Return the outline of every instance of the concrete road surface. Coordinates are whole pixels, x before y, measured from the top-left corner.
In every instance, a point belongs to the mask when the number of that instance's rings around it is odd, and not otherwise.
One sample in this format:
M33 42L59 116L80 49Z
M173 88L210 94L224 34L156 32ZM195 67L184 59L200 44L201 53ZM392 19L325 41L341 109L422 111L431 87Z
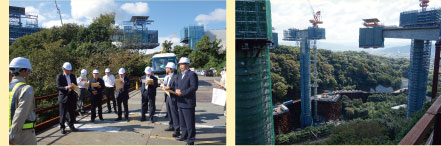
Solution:
M141 100L140 90L135 90L130 93L129 106L129 113L130 121L114 121L118 116L114 113L106 113L107 109L106 104L103 104L103 113L104 121L100 121L97 117L94 123L90 122L90 112L85 115L77 117L77 122L75 126L80 132L70 132L69 128L66 128L67 134L62 135L58 125L54 125L53 127L41 132L37 133L37 141L38 145L184 145L185 141L177 141L172 136L173 132L163 130L168 127L168 118L165 118L166 108L164 101L164 92L158 87L156 99L156 108L155 123L148 121L140 122ZM199 76L199 87L197 92L196 119L196 129L197 131L195 144L211 145L215 144L222 145L226 145L226 131L224 111L224 107L212 104L211 102L212 94L212 88L219 88L213 81L214 79L219 80L219 77L207 77Z

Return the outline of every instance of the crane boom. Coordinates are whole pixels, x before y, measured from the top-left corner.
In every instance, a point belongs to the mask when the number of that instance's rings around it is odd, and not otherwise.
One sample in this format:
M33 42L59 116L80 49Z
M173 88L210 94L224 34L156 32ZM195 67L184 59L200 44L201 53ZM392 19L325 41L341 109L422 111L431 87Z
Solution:
M63 24L61 13L56 0L55 0L55 4L56 6L57 12L59 15L61 23L62 26Z

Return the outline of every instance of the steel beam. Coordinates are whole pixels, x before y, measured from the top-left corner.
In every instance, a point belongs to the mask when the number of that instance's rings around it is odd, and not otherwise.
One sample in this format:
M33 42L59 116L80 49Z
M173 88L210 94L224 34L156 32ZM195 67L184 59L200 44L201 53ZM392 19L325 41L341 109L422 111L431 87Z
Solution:
M410 28L392 27L384 27L383 30L383 37L386 38L408 39L425 40L438 40L439 36L440 29L439 27L423 28Z

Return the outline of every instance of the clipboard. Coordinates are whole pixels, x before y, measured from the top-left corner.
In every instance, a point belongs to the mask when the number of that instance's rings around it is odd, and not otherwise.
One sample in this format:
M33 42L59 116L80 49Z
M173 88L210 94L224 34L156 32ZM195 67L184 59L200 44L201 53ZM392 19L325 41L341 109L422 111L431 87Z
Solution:
M95 88L93 87L97 87L101 84L98 82L94 83L93 84L92 82L91 87Z
M146 79L145 84L148 85L153 85L153 81L154 83L153 79Z
M167 90L163 88L161 88L169 97L171 93L172 94L175 94L176 96L176 92L172 91L174 90L167 89ZM163 87L163 86L162 85L162 87Z
M72 83L70 85L74 88L72 90L76 92L78 95L80 91L78 86Z
M124 83L122 79L115 79L115 89L118 90L124 87Z

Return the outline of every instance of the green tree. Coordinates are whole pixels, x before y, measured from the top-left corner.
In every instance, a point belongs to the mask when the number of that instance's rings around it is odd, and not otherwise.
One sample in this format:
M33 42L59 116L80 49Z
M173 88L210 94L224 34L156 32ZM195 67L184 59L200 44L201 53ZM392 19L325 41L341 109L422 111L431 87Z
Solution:
M279 75L276 73L272 73L271 75L272 93L273 99L273 103L282 102L283 102L289 99L284 97L287 94L288 86L284 78Z
M183 57L187 57L191 54L193 50L187 46L181 46L177 45L176 47L175 45L172 52L176 54L175 55L177 56L177 58Z
M188 57L191 61L191 67L197 68L201 68L205 66L204 65L209 61L209 55L208 55L205 53L199 50L195 50L193 51L192 51L190 55Z
M113 35L119 28L118 26L114 27L115 21L115 14L117 14L113 12L113 13L102 14L101 13L99 17L98 17L93 20L93 23L97 23L102 24L108 29L109 34Z
M162 53L170 53L172 48L173 43L171 41L165 40L164 39L164 43L162 43L163 50L164 52Z

